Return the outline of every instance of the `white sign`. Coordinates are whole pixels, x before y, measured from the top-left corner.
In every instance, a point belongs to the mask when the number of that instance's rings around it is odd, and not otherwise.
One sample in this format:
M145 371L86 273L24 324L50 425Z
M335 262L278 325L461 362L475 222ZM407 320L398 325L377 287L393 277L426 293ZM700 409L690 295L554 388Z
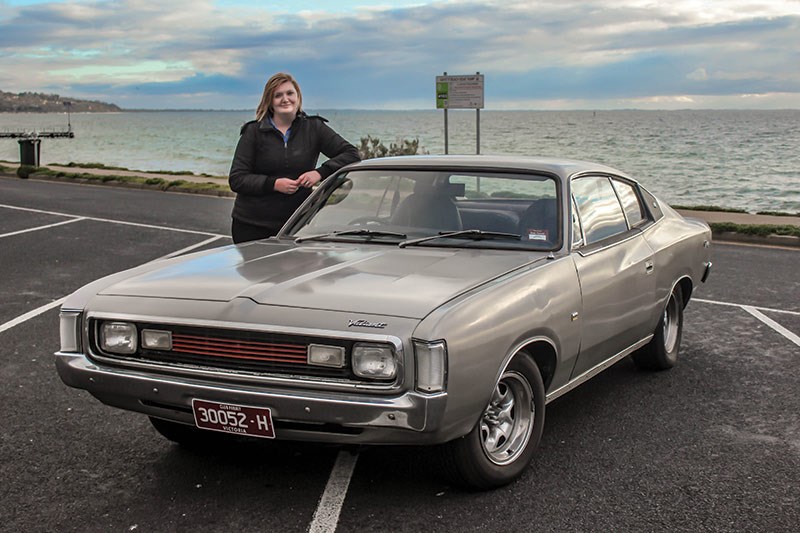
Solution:
M482 109L484 106L484 76L481 74L473 74L475 75L436 76L436 109Z

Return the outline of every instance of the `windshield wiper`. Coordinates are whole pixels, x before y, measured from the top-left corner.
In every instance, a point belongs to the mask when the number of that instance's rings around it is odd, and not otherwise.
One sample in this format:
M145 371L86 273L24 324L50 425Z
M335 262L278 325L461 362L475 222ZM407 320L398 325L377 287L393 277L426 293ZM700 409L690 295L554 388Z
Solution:
M469 229L465 230L448 232L441 232L436 235L410 240L399 243L399 247L403 248L412 245L443 238L452 238L476 240L491 239L496 239L521 240L521 236L518 234L499 232L486 231L475 229Z
M308 236L297 237L294 241L296 243L300 243L306 241L319 240L331 237L346 236L386 237L405 239L408 235L401 233L375 230L365 229L353 229L351 230L343 230Z

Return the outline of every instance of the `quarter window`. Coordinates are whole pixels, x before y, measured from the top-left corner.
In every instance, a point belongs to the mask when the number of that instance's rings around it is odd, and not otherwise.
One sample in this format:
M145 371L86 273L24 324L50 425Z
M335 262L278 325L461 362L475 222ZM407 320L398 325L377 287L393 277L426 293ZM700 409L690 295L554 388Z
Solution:
M650 213L651 218L655 221L659 220L663 217L663 213L659 205L658 201L650 192L643 188L640 188L645 203Z
M578 210L583 228L586 244L591 244L612 236L626 232L628 228L622 208L609 178L596 176L575 179L572 183L572 194Z
M622 204L624 213L631 228L641 223L644 219L644 213L637 193L633 185L629 183L614 179L611 180Z

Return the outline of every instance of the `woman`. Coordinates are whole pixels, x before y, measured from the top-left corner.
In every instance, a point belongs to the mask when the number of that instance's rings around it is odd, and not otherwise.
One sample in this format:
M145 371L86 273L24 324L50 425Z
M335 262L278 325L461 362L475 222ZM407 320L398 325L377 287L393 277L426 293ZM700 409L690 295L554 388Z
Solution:
M232 236L235 243L239 243L274 236L297 208L310 194L312 187L345 165L360 160L358 150L329 127L326 119L318 116L308 116L302 110L302 97L299 85L290 74L278 73L271 77L266 83L261 101L256 111L256 120L244 124L235 152L229 176L230 187L237 194L232 213ZM320 152L330 159L317 167Z

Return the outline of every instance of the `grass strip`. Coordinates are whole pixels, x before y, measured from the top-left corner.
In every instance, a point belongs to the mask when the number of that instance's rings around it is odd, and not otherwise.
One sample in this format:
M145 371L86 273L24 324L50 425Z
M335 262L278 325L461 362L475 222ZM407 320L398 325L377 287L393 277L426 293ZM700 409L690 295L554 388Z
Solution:
M800 227L791 225L782 225L762 224L758 225L752 224L740 224L728 222L717 222L709 224L713 232L718 233L731 232L746 235L750 235L762 237L773 235L800 237Z
M749 212L740 208L731 208L719 206L709 205L685 206L681 205L677 205L669 204L673 209L688 210L703 211L714 212L718 212L741 213L746 214Z
M190 171L156 170L157 171L144 171L115 166L106 165L102 163L93 162L83 163L70 162L66 164L50 163L53 166L59 166L72 168L76 168L110 170L159 174L172 175L187 175L216 178L227 178L222 176L217 176L206 173L197 174Z
M38 176L60 178L78 180L86 182L105 183L113 182L118 183L141 185L166 191L171 190L177 190L185 192L205 191L222 192L230 192L229 186L210 182L200 183L183 180L167 180L157 177L120 176L111 174L107 175L100 175L85 173L74 173L54 170L44 167L39 167L34 174Z

